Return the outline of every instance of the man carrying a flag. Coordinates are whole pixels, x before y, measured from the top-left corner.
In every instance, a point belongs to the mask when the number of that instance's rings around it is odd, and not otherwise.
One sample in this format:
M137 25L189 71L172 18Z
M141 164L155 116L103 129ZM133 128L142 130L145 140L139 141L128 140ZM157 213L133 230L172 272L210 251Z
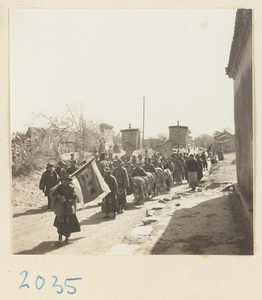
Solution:
M69 238L72 232L80 232L80 226L78 220L76 216L76 195L74 187L71 184L72 179L67 172L63 172L60 177L61 183L55 186L51 191L52 207L56 215L54 225L57 229L59 236L59 241L62 242L62 236L65 235L65 242L67 243L69 242Z

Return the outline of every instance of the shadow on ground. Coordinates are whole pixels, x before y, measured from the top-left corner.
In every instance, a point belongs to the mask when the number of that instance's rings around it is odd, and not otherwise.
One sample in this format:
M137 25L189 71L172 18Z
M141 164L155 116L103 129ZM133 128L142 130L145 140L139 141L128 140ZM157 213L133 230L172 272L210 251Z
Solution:
M51 252L57 249L62 247L66 247L68 244L65 244L63 241L62 243L58 241L45 241L43 242L42 242L37 246L33 248L28 250L24 250L14 254L21 254L19 255L28 254L33 254L38 255L45 254L49 252ZM70 239L69 241L69 245L72 241L73 242L77 240L82 239L82 237L78 238Z
M103 213L100 211L94 214L89 217L88 217L84 220L82 220L78 223L80 223L80 226L86 225L90 225L99 224L105 222L111 221L114 219L111 217L106 219L102 218L105 216L105 213ZM129 212L127 211L130 211L140 209L144 206L143 205L139 206L135 206L131 204L129 204L128 207L129 208L125 210L124 214ZM110 216L112 216L112 213L110 213Z
M253 230L245 217L244 213L237 195L234 193L203 202L191 208L187 208L176 210L172 213L172 217L164 232L151 251L151 254L184 254L207 255L253 255Z
M30 209L22 213L15 213L13 216L14 218L26 215L41 214L44 212L51 212L47 210L47 206L45 205L40 208L34 209Z

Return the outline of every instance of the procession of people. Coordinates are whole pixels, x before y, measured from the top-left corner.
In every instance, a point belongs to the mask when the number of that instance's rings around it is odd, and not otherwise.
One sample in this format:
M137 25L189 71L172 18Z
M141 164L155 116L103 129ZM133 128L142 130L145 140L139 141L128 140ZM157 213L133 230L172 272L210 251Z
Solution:
M107 153L105 149L105 143L101 141L99 149L95 156L96 164L99 171L110 191L98 204L101 205L101 210L105 219L114 219L128 209L127 196L134 193L134 180L138 177L144 178L150 173L156 176L157 170L171 173L171 179L166 181L167 191L170 191L170 187L174 184L180 185L187 182L191 191L194 192L203 176L203 170L208 170L207 159L205 152L190 155L187 151L182 153L174 151L173 154L167 157L156 151L150 158L146 150L144 158L140 153L138 156L132 155L131 157L124 155L119 159L117 155L113 157L112 145ZM53 163L48 163L46 167L46 171L42 174L39 185L39 189L43 191L48 200L48 210L52 209L55 213L54 225L57 229L59 242L63 241L61 236L65 236L65 242L67 243L72 232L76 232L81 230L76 215L76 206L77 198L75 189L72 183L72 174L87 161L77 162L72 152L69 162L59 161L55 167ZM153 192L157 189L155 181L152 187Z

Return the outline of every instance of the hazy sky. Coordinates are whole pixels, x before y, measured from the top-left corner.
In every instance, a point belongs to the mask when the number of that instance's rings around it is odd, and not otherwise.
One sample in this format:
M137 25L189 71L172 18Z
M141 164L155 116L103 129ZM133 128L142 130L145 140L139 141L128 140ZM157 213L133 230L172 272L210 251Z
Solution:
M44 125L32 119L32 113L43 113L49 116L68 111L67 106L80 109L81 102L87 117L96 122L110 123L116 132L126 128L130 122L133 128L138 127L142 130L143 118L143 96L146 97L145 137L156 136L160 133L168 133L168 126L175 125L179 119L180 125L188 126L194 137L202 133L213 134L214 131L229 127L234 129L233 106L233 80L224 74L228 63L233 35L236 10L232 10L144 9L79 10L65 9L12 9L11 14L10 47L11 83L11 120L12 130L26 130L29 125L39 126Z

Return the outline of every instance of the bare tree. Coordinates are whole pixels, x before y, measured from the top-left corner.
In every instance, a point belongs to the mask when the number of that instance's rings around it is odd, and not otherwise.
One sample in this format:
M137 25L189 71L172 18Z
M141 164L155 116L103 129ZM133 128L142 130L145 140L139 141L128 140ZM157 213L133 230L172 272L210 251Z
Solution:
M157 137L157 139L161 141L163 143L167 141L168 139L168 134L164 133L159 133Z
M214 144L215 141L213 136L211 136L207 134L201 134L201 135L194 139L194 143L196 147L201 147L206 148L210 145Z

